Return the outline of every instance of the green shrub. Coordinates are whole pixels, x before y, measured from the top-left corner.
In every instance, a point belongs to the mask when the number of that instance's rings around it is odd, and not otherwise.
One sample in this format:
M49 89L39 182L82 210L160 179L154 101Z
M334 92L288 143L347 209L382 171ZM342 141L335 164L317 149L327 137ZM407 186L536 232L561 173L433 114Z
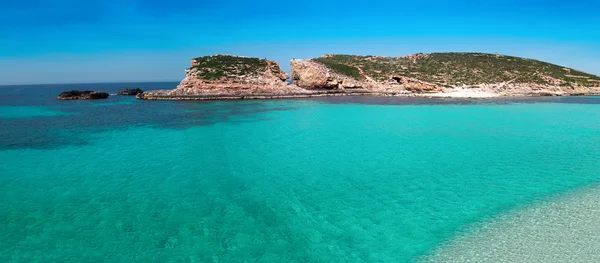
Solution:
M236 77L243 76L254 75L265 70L268 65L266 60L255 58L241 57L226 55L216 55L212 56L206 56L193 59L199 64L197 66L191 67L198 69L198 77L207 80L217 80L223 78Z
M361 72L355 67L343 63L348 63L348 61L343 62L341 61L339 62L334 59L324 58L317 58L313 60L321 63L333 71L339 74L341 74L349 76L357 80L361 80L365 77L359 73Z

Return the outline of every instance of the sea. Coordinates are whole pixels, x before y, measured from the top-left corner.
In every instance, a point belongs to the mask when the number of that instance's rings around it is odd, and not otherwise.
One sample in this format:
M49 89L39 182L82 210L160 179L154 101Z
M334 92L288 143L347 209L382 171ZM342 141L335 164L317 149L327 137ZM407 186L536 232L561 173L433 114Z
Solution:
M129 96L111 96L105 100L83 101L60 101L55 98L60 92L74 89L104 91L114 94L126 88L171 89L178 83L111 83L54 85L0 86L0 262L415 262L477 225L505 214L600 182L600 97L558 97L498 99L453 99L350 97L279 100L216 101L142 101Z

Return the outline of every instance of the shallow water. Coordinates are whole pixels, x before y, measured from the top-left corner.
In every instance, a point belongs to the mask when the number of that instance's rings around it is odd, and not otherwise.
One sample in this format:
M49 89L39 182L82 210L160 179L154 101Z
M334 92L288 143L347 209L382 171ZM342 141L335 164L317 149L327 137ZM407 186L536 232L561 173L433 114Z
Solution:
M56 101L55 95L78 86L0 86L0 262L71 262L94 261L121 262L398 262L411 261L431 251L475 223L488 220L508 210L600 181L597 164L600 160L600 97L475 100L349 97L300 100L183 102L139 101L131 97L112 96L106 101ZM104 84L82 88L115 92L121 89L139 87L143 89L171 88L175 83Z
M421 262L515 262L532 263L543 262L548 263L579 262L583 263L600 262L600 234L600 223L598 219L600 215L600 188L597 184L593 187L582 189L511 211L491 220L478 224L473 225L470 230L458 236L429 255L422 258Z

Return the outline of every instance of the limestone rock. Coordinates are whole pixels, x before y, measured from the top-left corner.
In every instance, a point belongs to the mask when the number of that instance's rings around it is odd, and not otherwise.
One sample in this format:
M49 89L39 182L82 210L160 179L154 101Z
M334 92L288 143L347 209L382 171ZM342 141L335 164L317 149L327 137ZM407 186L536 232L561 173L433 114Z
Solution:
M287 82L288 76L279 66L276 62L264 59L253 58L227 55L215 55L196 58L191 61L191 67L186 70L186 76L174 90L166 91L149 91L138 96L138 98L152 97L157 95L164 96L194 96L213 95L218 96L222 95L283 94L308 92L307 91Z
M175 89L167 91L149 91L136 97L143 99L158 95L164 97L171 96L175 97L188 96L198 96L213 95L217 96L238 95L269 94L279 94L302 93L307 91L287 82L288 76L279 66L276 62L264 59L234 56L230 55L215 55L192 59L190 68L185 71L186 76Z

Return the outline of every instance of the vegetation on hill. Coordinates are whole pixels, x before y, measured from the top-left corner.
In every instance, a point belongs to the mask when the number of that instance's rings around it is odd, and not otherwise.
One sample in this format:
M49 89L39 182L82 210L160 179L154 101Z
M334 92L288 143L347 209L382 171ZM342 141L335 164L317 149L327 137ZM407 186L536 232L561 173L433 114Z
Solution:
M267 60L256 58L243 57L227 55L215 55L211 56L206 56L192 59L197 63L189 69L197 69L197 76L206 80L219 80L223 78L237 78L243 76L258 76L269 69L276 75L280 72L279 66L274 63L269 63Z
M488 83L512 82L519 83L531 83L566 86L600 86L600 77L579 71L536 60L502 55L475 53L434 53L430 54L419 54L403 57L356 56L350 55L328 55L313 60L326 66L335 72L359 79L364 78L357 67L361 68L365 74L379 81L390 81L393 76L406 76L442 86L467 85L474 85Z
M312 61L316 61L324 65L335 72L341 74L349 76L357 80L361 80L365 77L359 73L361 72L354 66L349 66L352 65L351 60L353 56L345 55L339 55L333 59L330 57L326 57L316 58Z

